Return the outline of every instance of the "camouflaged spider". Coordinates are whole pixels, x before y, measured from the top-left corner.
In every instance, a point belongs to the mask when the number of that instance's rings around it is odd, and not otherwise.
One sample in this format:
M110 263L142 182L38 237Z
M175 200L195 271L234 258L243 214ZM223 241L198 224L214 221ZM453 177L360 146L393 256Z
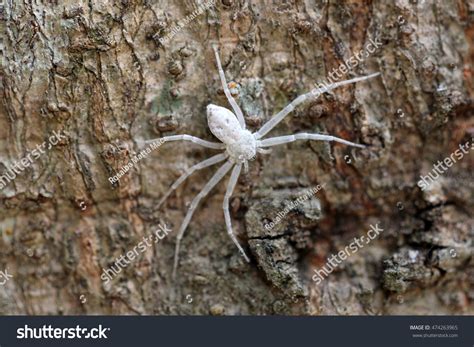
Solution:
M190 141L208 148L226 150L187 169L169 189L158 203L158 208L174 190L194 172L210 166L220 162L226 161L217 171L207 183L202 190L193 200L178 232L174 257L173 278L175 277L179 256L180 242L198 204L223 177L232 169L231 175L223 201L223 208L227 232L247 262L250 260L236 238L232 230L231 220L229 210L229 200L235 187L243 165L246 172L248 168L248 162L258 153L265 153L267 147L274 146L299 140L314 140L339 142L351 146L363 148L366 146L353 143L337 137L322 134L300 133L263 139L261 139L278 124L298 105L313 96L322 94L340 86L365 80L376 76L381 73L373 74L331 84L311 91L298 97L268 121L256 132L252 133L247 129L242 111L230 93L221 64L217 46L213 46L219 74L224 92L235 114L225 108L211 104L207 105L207 117L210 130L222 143L210 142L187 134L167 136L160 139L165 142L182 140ZM146 143L158 140L154 139L145 141Z

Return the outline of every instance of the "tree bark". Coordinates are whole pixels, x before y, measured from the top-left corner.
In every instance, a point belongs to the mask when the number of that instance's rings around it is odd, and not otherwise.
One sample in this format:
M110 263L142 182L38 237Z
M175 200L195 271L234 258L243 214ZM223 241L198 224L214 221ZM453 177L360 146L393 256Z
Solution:
M4 58L2 70L0 119L2 174L57 131L67 136L40 156L0 191L0 270L7 270L13 277L0 287L0 314L301 314L305 315L446 314L474 314L473 210L474 206L473 157L471 149L423 192L416 183L462 144L472 144L474 129L473 109L474 7L473 1L308 1L270 1L220 0L199 14L206 1L81 1L4 0ZM274 147L270 154L259 154L239 180L230 204L234 230L252 259L247 265L226 233L222 204L228 176L201 202L184 236L176 281L171 278L175 238L189 204L217 169L217 165L195 173L158 209L157 202L186 168L218 152L186 142L167 142L133 165L117 183L108 182L143 149L139 141L175 134L190 134L215 142L206 122L206 105L212 103L230 108L221 87L211 44L217 43L231 90L244 112L249 129L254 131L296 97L328 79L328 74L375 40L382 44L338 80L381 71L380 77L340 88L298 106L269 136L306 132L327 133L368 146L359 150L341 144L305 141ZM146 250L106 285L101 278L102 272L163 224L174 231ZM318 286L312 278L332 254L337 253L377 224L384 232L339 264ZM319 184L325 187L287 212L273 228L264 227L286 207Z

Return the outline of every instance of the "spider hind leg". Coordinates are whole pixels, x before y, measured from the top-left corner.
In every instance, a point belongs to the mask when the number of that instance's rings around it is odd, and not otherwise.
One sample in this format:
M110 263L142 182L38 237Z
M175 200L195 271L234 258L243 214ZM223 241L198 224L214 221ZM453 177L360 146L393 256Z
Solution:
M206 160L202 161L187 169L172 185L160 200L157 205L157 208L159 208L172 192L178 188L188 177L192 175L195 171L203 169L225 160L228 154L222 153L214 156Z
M177 237L175 249L173 269L172 276L173 280L176 276L176 272L178 264L179 258L179 253L181 240L188 225L201 199L205 197L223 177L227 174L234 164L230 161L228 161L222 165L211 178L206 184L199 194L194 198L182 223L179 230Z
M223 202L223 207L227 232L231 239L247 262L250 262L250 260L236 238L232 228L232 226L229 209L229 200L232 194L237 182L239 176L241 171L242 164L237 164L232 171L231 176L228 183L227 188Z

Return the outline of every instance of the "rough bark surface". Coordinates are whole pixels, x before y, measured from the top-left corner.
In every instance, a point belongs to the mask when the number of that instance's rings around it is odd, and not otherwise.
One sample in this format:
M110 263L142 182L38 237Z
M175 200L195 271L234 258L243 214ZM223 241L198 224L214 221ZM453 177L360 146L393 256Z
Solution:
M2 27L4 54L0 95L1 173L56 131L67 133L67 139L53 147L0 191L0 270L7 269L13 278L0 288L0 314L353 314L474 314L473 212L474 208L473 157L471 150L424 192L417 186L418 178L473 137L474 2L458 0L332 1L295 0L255 1L220 0L179 31L163 46L159 41L204 1L5 0ZM137 141L185 132L215 142L207 127L205 111L208 103L229 107L220 85L211 44L218 43L226 75L251 130L255 130L298 95L310 90L333 70L377 37L383 45L342 79L380 71L381 77L341 88L299 106L270 135L321 131L369 146L361 150L338 144L302 141L278 147L251 162L249 174L241 176L230 205L234 229L253 261L245 264L226 233L222 205L227 178L200 204L183 239L178 278L172 282L171 275L176 233L190 203L218 166L194 174L157 210L157 201L185 169L217 152L188 143L166 143L140 161L114 186L108 180L141 149ZM100 277L103 270L161 224L166 223L174 233L149 248L106 286ZM324 265L327 257L338 252L377 223L384 229L383 234L346 260L317 287L312 278L314 271ZM319 184L326 184L313 198L296 207L271 230L264 227L285 205Z

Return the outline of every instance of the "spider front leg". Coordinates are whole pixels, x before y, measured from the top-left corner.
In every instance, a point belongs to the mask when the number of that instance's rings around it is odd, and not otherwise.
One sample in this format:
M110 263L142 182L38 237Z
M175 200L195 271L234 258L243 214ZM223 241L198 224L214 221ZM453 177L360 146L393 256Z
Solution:
M223 202L223 207L225 220L227 231L232 240L239 250L247 262L250 262L250 260L236 238L234 232L233 234L232 226L229 209L229 200L232 194L235 187L241 171L242 164L237 164L234 168L231 174Z
M258 130L255 134L255 138L259 139L266 135L270 131L284 119L284 117L294 110L296 106L300 104L313 96L317 95L317 97L323 93L325 93L340 86L349 84L365 80L378 76L381 73L375 73L370 75L359 77L352 79L331 84L331 85L320 88L316 88L305 94L301 95L295 99L282 110L274 116Z
M228 101L232 107L242 129L246 129L246 126L243 114L240 108L232 96L228 87L226 80L224 71L222 67L217 47L218 46L214 45L213 46L214 51L220 78L223 88L225 94L228 100Z
M215 149L225 149L225 145L221 143L218 143L205 140L201 139L197 137L185 134L179 134L181 135L176 135L166 136L161 138L148 140L137 140L137 142L141 142L147 144L155 142L159 140L162 140L163 142L180 141L189 141L195 143L204 147Z
M235 164L230 161L228 161L221 166L204 187L200 193L194 198L184 219L180 227L177 237L176 245L175 250L173 270L172 276L174 279L176 275L176 271L179 259L180 242L189 223L197 206L202 198L204 198L210 191L228 172L232 167Z
M296 134L274 137L262 140L257 142L257 146L262 147L267 147L279 145L281 144L293 142L297 140L313 140L326 141L330 142L332 141L342 143L347 145L361 148L365 148L365 145L358 144L330 135L319 134L301 133Z

